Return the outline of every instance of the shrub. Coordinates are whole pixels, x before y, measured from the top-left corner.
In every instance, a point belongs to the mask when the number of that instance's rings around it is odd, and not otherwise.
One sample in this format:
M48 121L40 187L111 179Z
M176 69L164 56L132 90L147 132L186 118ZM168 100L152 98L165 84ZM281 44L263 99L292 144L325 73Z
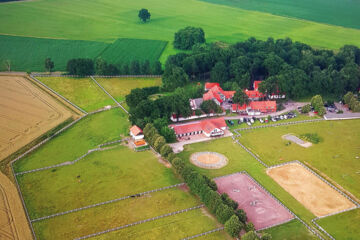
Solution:
M156 132L151 138L150 136L149 141L150 145L154 147L155 142L160 136L161 138L161 135L157 133L157 130Z
M234 237L238 237L241 230L243 228L243 224L241 223L236 215L233 215L225 224L225 229L227 233L229 233L230 236L236 238Z
M205 176L203 176L207 184L213 191L217 191L217 186L215 182L211 179L208 177L204 175Z
M322 141L322 138L316 133L304 133L306 134L302 134L301 133L300 138L315 144L317 144Z
M264 233L261 237L260 239L263 240L271 240L272 238L272 236L268 233Z
M211 100L206 100L208 101L203 101L200 106L201 110L207 114L212 113L221 113L223 111L222 108L213 101Z
M250 222L245 225L245 230L246 232L255 231L255 227L254 227L253 223Z
M203 113L200 109L196 109L195 111L195 115L198 116L202 115Z
M310 104L306 104L308 105L303 106L301 110L301 112L305 114L310 112L311 111L311 107Z
M235 211L235 215L238 217L241 222L245 224L247 220L247 216L245 211L243 209L239 209Z
M216 216L219 222L223 224L234 214L233 210L228 206L223 203L221 203L221 204L217 206L216 211Z
M168 155L172 153L173 153L172 149L169 145L165 144L161 147L161 148L159 152L160 152L161 156L165 158L168 158Z
M259 238L257 235L254 231L253 229L252 231L250 231L245 234L241 237L241 240L258 240Z
M171 152L168 154L167 154L166 158L171 164L173 160L174 159L176 158L176 154L172 152ZM162 151L159 152L161 153ZM160 149L162 150L164 149Z
M177 157L175 158L174 158L172 163L175 168L176 172L177 171L180 175L181 173L185 167L185 161L182 159Z
M160 150L166 143L165 138L162 136L158 137L156 140L155 138L154 145L154 149L158 152L160 152Z
M224 204L225 204L231 208L235 210L237 209L238 205L239 204L231 199L230 198L226 193L224 193L221 195L221 199L222 199Z
M345 104L349 104L350 102L350 101L354 95L352 92L348 92L344 95L343 99Z

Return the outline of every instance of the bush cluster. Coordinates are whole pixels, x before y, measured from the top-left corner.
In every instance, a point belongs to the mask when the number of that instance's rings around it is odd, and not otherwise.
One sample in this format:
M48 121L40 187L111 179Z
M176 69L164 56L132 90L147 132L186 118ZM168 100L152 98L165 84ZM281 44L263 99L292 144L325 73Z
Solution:
M322 138L316 133L304 133L306 134L302 134L301 133L300 138L315 144L317 144L322 141Z
M358 99L352 92L348 92L348 93L344 95L343 99L345 104L347 104L350 109L354 112L360 112L360 103Z
M214 214L219 222L226 225L225 226L226 231L233 237L237 237L242 229L249 231L253 231L254 227L252 223L246 223L247 219L246 214L242 209L237 209L239 205L226 194L219 195L217 192L217 185L213 180L202 174L194 170L182 159L177 157L173 152L170 146L165 142L163 137L158 134L157 130L153 124L148 123L143 130L145 138L153 148L161 154L161 156L168 160L173 166L177 174L179 174L193 193L197 195L209 210L213 214Z

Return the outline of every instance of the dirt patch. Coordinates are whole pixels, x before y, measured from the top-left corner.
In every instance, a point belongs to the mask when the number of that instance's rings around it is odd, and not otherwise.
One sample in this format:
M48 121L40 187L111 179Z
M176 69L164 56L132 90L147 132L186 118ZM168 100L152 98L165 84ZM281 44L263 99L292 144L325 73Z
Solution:
M72 116L72 114L67 108L54 98L31 82L30 80L25 77L15 76L0 76L0 159L4 159L11 154L32 141L46 132L52 129Z
M294 135L290 134L287 134L282 136L283 139L288 140L297 144L305 148L311 147L312 145L312 143L311 142L303 141L303 140L299 138Z
M21 201L19 197L18 192L16 188L10 180L4 175L0 171L0 239L9 240L13 240L32 239L32 234L25 215Z
M158 158L159 163L163 164L166 168L171 168L171 164L167 161L165 160L161 157Z
M301 165L297 163L293 163L266 170L267 174L271 177L281 186L315 215L318 216L322 216L348 209L355 207L353 203L305 168Z
M211 169L219 169L227 165L228 161L228 160L224 155L214 152L199 152L192 154L190 157L190 161L195 165L202 168Z
M219 194L226 193L230 196L229 197L239 204L239 208L245 211L249 220L254 224L256 231L268 227L284 223L294 218L294 216L285 208L281 205L273 198L257 183L245 174L238 173L215 179L215 181L218 187Z

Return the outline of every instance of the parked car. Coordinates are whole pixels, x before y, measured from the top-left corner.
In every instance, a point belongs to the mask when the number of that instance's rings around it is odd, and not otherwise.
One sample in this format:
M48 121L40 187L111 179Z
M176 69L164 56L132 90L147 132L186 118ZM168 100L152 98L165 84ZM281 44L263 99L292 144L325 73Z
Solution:
M265 123L268 123L269 122L268 118L265 118Z
M253 125L254 122L254 119L252 118L251 117L250 121Z
M274 122L278 121L276 119L276 118L275 119L274 117L270 119Z
M234 125L234 122L230 120L227 120L230 125Z
M288 119L288 116L286 115L284 115L284 119Z
M252 125L250 121L249 122L248 120L247 125L251 126Z
M258 120L262 123L264 123L264 120L261 118Z
M283 115L280 115L279 117L282 121L284 119Z

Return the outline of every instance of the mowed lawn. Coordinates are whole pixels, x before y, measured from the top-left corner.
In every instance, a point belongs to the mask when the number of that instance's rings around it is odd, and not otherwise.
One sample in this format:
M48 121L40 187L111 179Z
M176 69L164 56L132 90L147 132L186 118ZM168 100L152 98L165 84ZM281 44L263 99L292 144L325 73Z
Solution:
M127 115L119 108L87 116L68 129L45 144L43 145L35 151L14 163L14 168L15 172L20 172L48 166L74 160L88 152L88 150L95 148L100 144L111 141L121 139L120 135L128 135L130 123L128 122Z
M258 182L262 185L288 207L292 211L304 220L309 223L315 216L311 213L302 205L267 175L263 166L249 154L244 150L229 137L220 139L188 145L184 146L184 151L178 154L178 156L188 161L194 169L212 178L226 175L242 171L246 171ZM227 166L220 169L213 169L211 170L199 168L191 164L189 160L191 154L197 152L202 152L205 151L209 151L221 153L227 157L229 161Z
M160 40L172 42L176 31L181 28L188 26L203 27L208 42L220 41L233 42L239 41L253 37L260 39L289 37L296 41L300 41L316 47L335 49L339 48L345 44L359 45L360 31L356 29L347 28L292 18L273 15L257 11L244 10L239 8L219 5L196 0L185 0L181 1L173 0L146 0L142 1L124 0L118 1L106 0L80 1L60 0L40 0L36 1L26 1L17 3L0 5L0 33L12 35L81 40L91 40L111 43L120 38ZM144 24L138 19L138 11L142 8L148 8L151 14L151 21ZM165 55L174 52L172 47L165 50Z
M125 100L125 96L129 94L132 89L156 86L160 86L162 82L161 83L161 78L140 78L134 77L136 78L96 78L99 84L103 86L116 100L121 102Z
M314 239L312 240L318 239L315 235L310 232L300 221L296 220L293 220L289 222L278 226L273 227L269 229L260 232L265 232L271 234L273 240L295 240Z
M175 177L171 170L159 163L156 157L151 151L135 152L124 146L119 146L113 149L95 152L82 159L75 164L18 176L18 180L31 218L37 218L60 212L126 196L150 190L175 184L179 182Z
M107 105L115 105L114 101L90 78L77 78L55 77L39 77L38 79L48 86L62 95L66 98L86 111L90 112L102 108Z
M317 221L318 224L322 227L336 239L343 240L355 240L359 239L360 233L359 223L360 221L360 209L356 209L351 211L324 218Z
M136 198L132 198L113 203L100 206L68 214L34 223L35 231L38 239L51 239L55 240L70 239L121 226L172 212L200 205L200 202L192 196L179 188L173 188ZM207 225L216 225L215 221L208 219L207 223L204 219L199 219L200 223ZM131 181L117 181L116 185L124 186ZM198 214L192 217L194 222L202 215ZM122 236L130 235L128 239L131 239L131 233L121 233ZM76 201L77 197L75 193L71 199ZM162 232L166 237L168 232ZM108 186L109 191L112 186Z
M244 131L241 132L240 142L259 155L264 162L271 165L297 160L304 162L333 180L358 198L360 197L360 173L359 175L360 167L360 120L347 120L345 121L326 121L288 126L277 127ZM281 138L282 136L290 133L297 135L308 133L316 133L323 139L319 144L315 144L308 148L304 148L294 143L287 146L287 141Z
M214 220L204 213L205 212L201 209L191 211L160 219L155 221L142 224L127 228L99 236L92 239L99 240L109 240L120 239L133 240L133 239L142 240L175 239L181 239L201 233L209 231L219 227ZM230 236L229 236L223 232L216 237L218 238L208 238L211 239L231 240Z

